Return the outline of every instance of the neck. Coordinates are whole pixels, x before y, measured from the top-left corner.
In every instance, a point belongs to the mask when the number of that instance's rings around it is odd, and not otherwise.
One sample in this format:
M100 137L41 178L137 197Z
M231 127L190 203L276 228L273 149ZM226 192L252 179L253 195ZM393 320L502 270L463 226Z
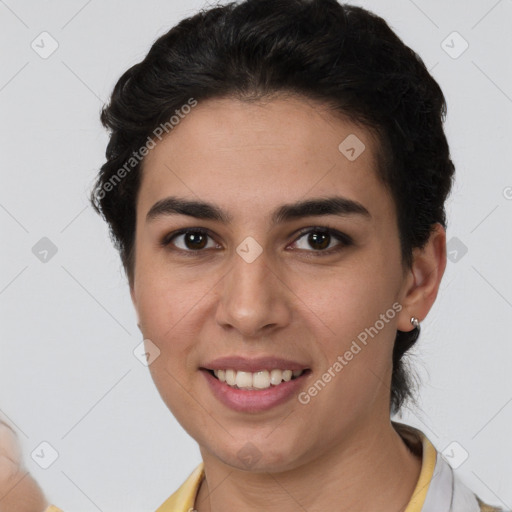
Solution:
M299 510L332 510L334 502L337 512L345 512L357 510L378 510L382 512L395 512L406 508L418 480L421 468L421 459L412 453L389 421L385 428L358 430L353 439L341 448L332 449L304 465L282 473L254 473L238 470L226 465L210 454L202 452L205 471L205 478L199 490L195 506L196 512L216 512L233 510L278 512L295 512Z

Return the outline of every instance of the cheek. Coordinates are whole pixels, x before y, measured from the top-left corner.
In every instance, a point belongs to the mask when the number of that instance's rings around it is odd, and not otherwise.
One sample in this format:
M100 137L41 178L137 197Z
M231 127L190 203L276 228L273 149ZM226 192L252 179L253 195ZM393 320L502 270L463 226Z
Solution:
M402 308L395 300L396 276L395 269L387 269L381 261L361 258L351 266L324 278L315 280L303 279L300 287L296 288L297 294L303 296L308 309L315 313L310 327L317 335L319 342L315 349L322 353L322 363L318 371L320 377L324 373L332 392L323 393L319 401L325 403L326 410L338 411L337 407L343 403L346 407L356 407L355 402L368 403L386 380L386 373L391 370L391 357L396 331L396 321L398 310Z
M354 326L349 329L340 319L339 329L342 335L323 340L324 362L318 369L306 390L307 396L303 397L303 401L310 400L310 404L320 424L333 426L326 428L324 434L336 436L339 429L353 422L356 418L367 415L374 415L376 403L385 404L390 391L388 383L392 369L392 349L395 336L395 330L391 323L386 324L379 331L380 323L375 326L375 321L367 327Z
M215 431L218 423L210 420L215 416L215 411L210 409L204 402L201 397L190 385L190 380L186 370L179 362L173 363L163 353L160 358L156 359L149 367L152 379L162 400L174 417L187 432L195 439L200 439L204 432L209 432L220 437L224 433Z
M182 339L180 331L186 328L188 333L197 323L190 321L197 315L215 282L211 275L202 276L199 280L195 272L152 262L147 258L141 258L136 273L136 289L138 313L144 328L144 334L149 338L153 337L161 343L168 339Z
M379 262L360 259L347 266L328 273L304 274L296 279L291 287L296 295L304 304L303 308L305 312L309 310L318 325L315 330L322 329L329 344L334 344L339 348L345 344L347 340L355 337L366 328L372 326L392 305L395 299L395 279L388 269L384 268Z

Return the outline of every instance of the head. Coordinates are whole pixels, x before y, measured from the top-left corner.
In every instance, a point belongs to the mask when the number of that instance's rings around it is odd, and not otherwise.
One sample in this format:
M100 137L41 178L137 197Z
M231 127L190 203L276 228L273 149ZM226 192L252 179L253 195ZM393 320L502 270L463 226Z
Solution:
M203 446L228 460L233 455L227 445L243 446L247 439L259 439L273 465L306 460L320 441L336 443L340 434L372 417L397 412L414 393L403 357L419 337L409 317L424 319L434 302L445 265L445 201L451 187L454 170L443 128L445 105L443 94L419 57L395 35L382 19L361 8L337 4L335 0L252 0L209 9L183 21L155 42L145 59L128 70L117 82L109 104L102 112L102 123L111 131L106 157L90 199L108 223L126 272L141 331L161 352L149 368L161 395L178 420ZM216 402L203 375L209 361L225 355L269 355L295 361L307 368L308 387L327 371L332 375L324 389L303 395L303 401L288 402L258 414L234 412ZM307 429L310 439L301 453L292 456L286 451ZM306 420L313 415L319 419L319 432L312 432ZM347 351L352 352L339 371L333 365ZM275 428L292 411L295 419L286 427Z

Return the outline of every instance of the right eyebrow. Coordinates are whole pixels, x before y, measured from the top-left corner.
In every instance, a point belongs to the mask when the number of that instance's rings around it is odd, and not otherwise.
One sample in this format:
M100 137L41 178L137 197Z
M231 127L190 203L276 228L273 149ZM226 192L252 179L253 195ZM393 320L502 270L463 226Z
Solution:
M146 222L153 220L158 217L163 216L167 216L177 214L185 215L201 219L213 220L227 224L231 222L232 218L226 213L218 207L210 203L200 201L196 201L179 198L174 196L170 196L156 202L147 213L146 218Z

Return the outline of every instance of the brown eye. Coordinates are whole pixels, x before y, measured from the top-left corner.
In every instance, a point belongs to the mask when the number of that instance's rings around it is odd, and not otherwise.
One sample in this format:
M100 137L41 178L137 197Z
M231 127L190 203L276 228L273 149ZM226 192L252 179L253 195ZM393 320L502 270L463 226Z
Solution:
M320 250L324 249L328 247L331 239L331 235L327 233L312 232L308 236L308 243L315 249Z
M319 227L311 228L302 231L300 236L296 240L293 245L298 249L310 252L315 252L322 253L320 255L333 253L353 244L352 239L347 235L331 228Z
M216 245L213 241L208 245L210 237L206 231L197 229L188 229L169 235L162 241L162 245L167 246L172 245L176 247L177 249L188 252L200 251L207 248L215 247Z

